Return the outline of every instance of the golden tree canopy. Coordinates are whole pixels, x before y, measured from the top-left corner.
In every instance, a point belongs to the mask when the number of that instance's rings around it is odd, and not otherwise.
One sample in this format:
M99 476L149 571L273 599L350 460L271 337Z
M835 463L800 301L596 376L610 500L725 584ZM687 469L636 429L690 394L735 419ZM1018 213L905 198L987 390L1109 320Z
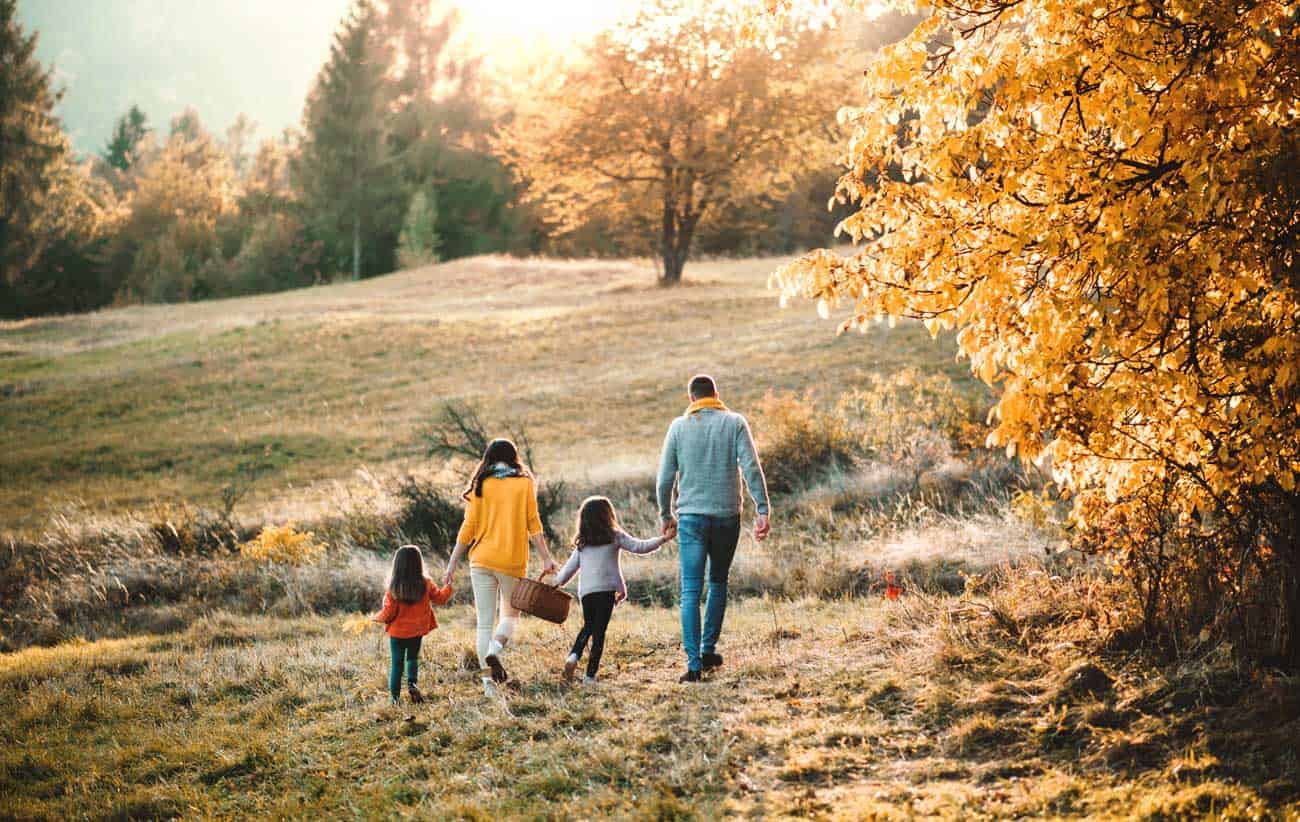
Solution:
M812 296L826 308L848 301L855 307L850 327L884 315L923 318L933 330L959 328L959 345L981 377L1004 387L991 440L1031 457L1049 448L1062 483L1113 503L1176 474L1182 511L1231 510L1241 488L1269 486L1294 495L1300 462L1300 262L1296 260L1300 81L1296 7L1283 3L1173 2L1165 4L1025 0L1021 2L940 3L911 36L889 48L868 68L869 96L840 115L855 129L838 193L859 207L840 227L863 247L849 258L818 251L779 271L774 280L786 296ZM1075 511L1085 524L1092 507L1082 503Z
M844 92L836 72L820 72L830 54L825 32L805 20L775 26L768 44L755 44L741 36L743 9L730 3L702 3L689 0L652 0L627 20L594 38L582 59L541 88L500 142L502 152L527 183L527 193L563 231L578 227L595 215L618 214L623 225L639 219L655 226L666 281L678 279L698 223L721 206L784 187L801 169L833 159L829 123Z

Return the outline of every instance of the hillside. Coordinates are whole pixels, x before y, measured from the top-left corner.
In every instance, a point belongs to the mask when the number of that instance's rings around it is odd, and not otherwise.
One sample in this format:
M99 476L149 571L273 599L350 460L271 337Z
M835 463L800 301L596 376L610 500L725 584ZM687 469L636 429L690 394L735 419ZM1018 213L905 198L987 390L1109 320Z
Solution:
M523 422L534 442L543 472L576 478L615 479L649 476L665 423L682 408L685 378L700 369L716 375L727 399L743 409L772 389L816 390L833 397L843 384L911 364L970 381L950 339L933 341L920 326L905 324L841 338L805 304L781 310L765 281L780 259L695 263L683 289L658 289L649 263L606 261L556 262L489 257L469 259L362 281L234 300L130 307L71 317L0 323L0 474L15 480L0 484L0 524L16 531L40 530L51 513L79 501L95 513L115 513L168 499L213 504L222 487L255 472L257 479L240 512L255 518L311 518L334 502L342 486L356 485L359 470L379 478L426 466L417 435L443 401L474 401L491 422Z

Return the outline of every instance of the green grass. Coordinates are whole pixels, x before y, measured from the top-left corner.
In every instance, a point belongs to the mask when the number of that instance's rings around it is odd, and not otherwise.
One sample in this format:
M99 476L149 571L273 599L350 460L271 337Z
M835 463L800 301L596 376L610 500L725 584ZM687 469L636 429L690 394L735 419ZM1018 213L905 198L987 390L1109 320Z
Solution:
M860 818L1117 817L1295 817L1297 805L1296 700L1270 706L1253 685L1214 699L1129 657L1116 657L1114 687L1065 701L1052 695L1063 670L1081 654L1078 646L1040 629L1012 639L975 602L909 597L899 602L748 599L732 605L723 647L728 664L709 682L689 689L675 683L681 664L673 610L623 606L614 616L601 685L591 690L563 685L556 675L578 620L562 628L526 620L507 663L523 687L498 701L482 697L475 673L459 667L473 624L469 606L447 608L423 652L422 686L431 699L408 723L384 703L385 650L378 634L352 635L335 619L275 620L214 615L177 634L34 649L0 658L0 691L8 708L0 718L0 816L109 818L248 816L417 818L714 818L721 814ZM1035 608L1080 606L1062 585L1025 598ZM1172 719L1164 702L1180 694L1194 700Z
M65 502L79 501L104 514L136 509L162 498L211 504L223 487L254 471L260 477L243 512L255 518L291 510L308 518L330 504L338 483L353 484L359 469L383 478L426 465L417 435L443 401L475 401L492 421L518 420L528 426L545 470L575 478L616 479L650 474L664 426L683 406L683 383L691 373L705 369L719 378L726 398L743 410L769 390L820 388L829 396L869 374L914 364L970 382L950 339L935 341L913 324L840 337L805 304L781 311L765 280L780 260L699 263L688 274L696 282L674 291L655 288L650 267L626 262L557 262L475 258L360 282L233 300L171 306L138 306L75 317L0 323L0 475L0 524L15 532L36 532Z

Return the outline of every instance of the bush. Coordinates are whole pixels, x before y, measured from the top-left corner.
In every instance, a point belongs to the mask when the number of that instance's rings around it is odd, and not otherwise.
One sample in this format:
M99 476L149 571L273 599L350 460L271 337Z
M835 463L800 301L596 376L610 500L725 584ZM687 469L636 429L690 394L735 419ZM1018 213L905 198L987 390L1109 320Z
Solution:
M419 436L427 455L476 466L487 445L495 436L475 405L462 402L447 402L442 406L437 417ZM567 486L563 481L539 481L537 491L539 513L547 539L556 544L562 539L555 525L555 519L569 497ZM516 443L522 462L536 474L537 464L526 429L517 422L504 426L505 433ZM464 469L467 474L472 468L465 465Z
M456 492L420 480L413 476L407 476L398 483L395 493L400 503L395 519L397 541L404 543L409 542L429 547L447 557L455 543L456 536L463 518L463 502Z
M233 504L220 512L214 512L184 504L159 503L154 505L147 522L148 531L162 553L177 556L210 556L230 549L238 545L241 540L239 529L233 519Z
M256 538L240 545L240 553L242 557L256 562L289 565L304 565L313 563L323 555L325 546L317 542L312 532L301 532L296 530L293 523L280 526L265 526Z
M850 465L862 455L862 449L841 415L818 404L813 394L769 393L756 405L755 426L769 489L775 493L786 493L803 489L815 484L836 468Z
M883 464L908 476L908 494L921 490L923 477L957 454L978 447L981 435L981 402L962 394L950 379L941 374L924 375L910 367L884 376L872 374L865 385L843 394L834 404L820 403L814 394L768 394L757 406L755 425L770 490L777 493L800 491L823 482L855 464L870 461Z

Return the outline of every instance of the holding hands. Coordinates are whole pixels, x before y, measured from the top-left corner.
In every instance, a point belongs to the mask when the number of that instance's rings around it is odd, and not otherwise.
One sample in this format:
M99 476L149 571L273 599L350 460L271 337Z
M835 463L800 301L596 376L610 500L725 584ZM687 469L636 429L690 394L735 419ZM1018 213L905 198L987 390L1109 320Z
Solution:
M667 540L672 540L677 536L678 524L676 518L670 518L663 521L661 529L661 535Z

